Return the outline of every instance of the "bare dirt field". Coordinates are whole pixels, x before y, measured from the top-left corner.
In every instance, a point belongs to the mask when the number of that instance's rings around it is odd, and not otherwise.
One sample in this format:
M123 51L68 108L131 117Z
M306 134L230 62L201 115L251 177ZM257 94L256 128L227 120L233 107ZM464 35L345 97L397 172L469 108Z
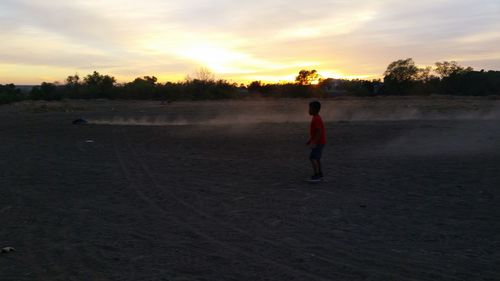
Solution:
M0 254L0 280L285 280L430 280L500 280L500 103L499 99L437 97L409 98L324 99L321 113L326 123L328 143L323 154L325 182L313 185L304 182L311 173L306 145L309 117L307 113L308 100L270 100L161 103L121 101L24 102L0 107L0 247L13 246L17 251ZM90 124L72 125L75 118L85 118Z

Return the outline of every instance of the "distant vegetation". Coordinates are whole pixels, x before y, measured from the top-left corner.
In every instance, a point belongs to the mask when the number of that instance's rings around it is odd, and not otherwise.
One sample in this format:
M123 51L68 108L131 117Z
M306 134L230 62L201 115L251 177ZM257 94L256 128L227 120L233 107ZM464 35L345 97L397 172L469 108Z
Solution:
M476 71L469 67L463 67L454 62L437 62L434 68L429 66L424 68L418 68L412 59L408 59L395 61L390 64L384 73L383 93L390 95L426 95L431 94L454 95L468 95L473 96L496 95L500 95L500 71Z
M328 78L321 77L316 70L300 70L294 83L264 83L260 81L254 81L247 85L232 83L225 80L217 80L211 72L206 69L202 69L192 77L187 77L183 82L174 82L158 83L156 76L145 76L128 83L118 84L113 76L101 74L95 71L82 78L77 74L68 76L64 84L44 82L37 86L33 87L29 93L22 93L14 84L0 85L0 104L14 102L28 99L35 100L88 99L102 98L111 99L140 99L169 101L176 100L194 100L240 98L249 97L327 97L342 96L413 95L470 95L474 96L500 95L500 71L476 71L470 67L463 67L452 61L437 62L434 67L429 66L422 68L417 67L412 58L396 60L388 65L383 80L352 80Z
M10 84L2 85L0 83L0 104L10 103L13 102L20 101L26 98L21 92L14 84Z

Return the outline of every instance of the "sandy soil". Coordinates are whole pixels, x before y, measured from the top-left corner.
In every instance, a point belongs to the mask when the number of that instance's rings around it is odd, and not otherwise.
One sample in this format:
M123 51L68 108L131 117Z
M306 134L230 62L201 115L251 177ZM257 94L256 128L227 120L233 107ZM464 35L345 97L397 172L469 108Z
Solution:
M15 247L17 252L0 254L0 280L360 280L500 280L500 148L499 101L491 98L431 98L339 99L322 102L329 143L324 152L325 182L314 186L303 181L311 174L305 145L308 123L307 100L229 101L215 102L176 102L164 105L154 102L79 101L56 103L24 103L0 107L0 243L0 247ZM85 126L72 125L71 120L82 116L93 123Z

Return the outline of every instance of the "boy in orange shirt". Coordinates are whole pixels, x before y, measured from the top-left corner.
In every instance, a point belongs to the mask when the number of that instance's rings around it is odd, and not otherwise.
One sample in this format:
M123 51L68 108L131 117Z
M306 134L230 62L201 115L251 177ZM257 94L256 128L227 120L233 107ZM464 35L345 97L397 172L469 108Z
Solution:
M313 117L310 126L310 137L306 144L311 147L310 160L312 164L314 175L307 181L312 182L319 182L323 180L323 175L322 171L321 162L322 151L326 143L326 136L324 124L321 117L319 113L321 106L320 102L314 101L309 104L309 114Z

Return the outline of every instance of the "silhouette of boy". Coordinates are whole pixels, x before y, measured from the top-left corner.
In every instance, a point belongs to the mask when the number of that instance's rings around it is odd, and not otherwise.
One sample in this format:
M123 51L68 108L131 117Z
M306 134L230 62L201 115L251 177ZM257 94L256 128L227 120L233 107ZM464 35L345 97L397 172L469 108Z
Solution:
M310 126L310 137L306 144L311 147L310 160L312 164L314 174L311 177L308 181L311 182L319 182L323 180L323 175L322 171L321 162L322 151L326 143L326 136L324 124L320 115L319 114L322 105L318 101L314 101L309 104L309 114L313 117Z

